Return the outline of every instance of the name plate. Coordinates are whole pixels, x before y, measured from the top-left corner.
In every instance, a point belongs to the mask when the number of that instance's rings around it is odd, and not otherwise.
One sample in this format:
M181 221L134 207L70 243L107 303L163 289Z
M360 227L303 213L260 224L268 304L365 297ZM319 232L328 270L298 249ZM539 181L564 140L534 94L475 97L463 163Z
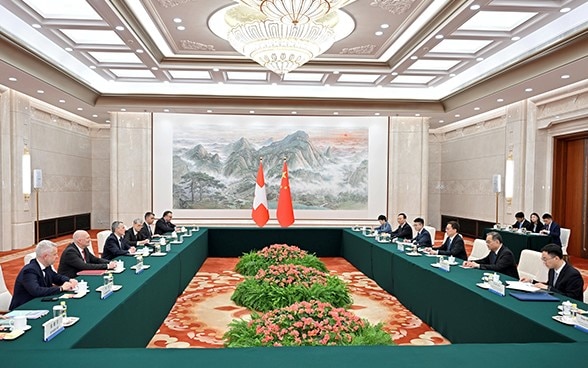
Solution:
M143 272L144 268L143 267L143 262L141 261L142 262L138 262L135 267L135 274L139 274Z
M165 249L166 252L170 252L171 248L171 243L167 243Z
M576 323L574 327L580 330L581 331L588 333L588 316L586 315L577 314L576 319Z
M503 282L497 281L492 280L488 282L489 286L489 291L501 296L505 296L505 286L501 283Z
M439 269L440 269L446 272L450 272L450 267L449 262L445 261L441 261L440 263L439 261Z
M63 315L58 316L53 318L44 323L43 322L44 334L43 341L47 342L51 340L60 333L64 330L63 321Z
M105 299L110 296L113 292L113 281L112 281L102 286L102 287L100 290L101 294L100 297L101 299Z
M400 242L397 242L397 250L401 252L404 252L404 244Z

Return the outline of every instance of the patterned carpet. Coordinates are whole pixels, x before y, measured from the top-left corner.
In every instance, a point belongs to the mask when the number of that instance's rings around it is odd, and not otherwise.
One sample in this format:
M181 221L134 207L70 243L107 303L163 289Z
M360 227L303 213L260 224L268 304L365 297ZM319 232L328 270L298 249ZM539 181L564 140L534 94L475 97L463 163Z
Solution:
M234 258L208 258L193 280L178 300L156 335L155 335L147 347L154 348L218 348L223 346L222 336L226 332L228 323L233 319L248 318L249 312L246 308L237 306L230 299L236 285L243 280L243 276L233 271L238 259ZM321 259L333 275L337 275L348 283L354 302L351 308L358 316L374 323L382 322L386 331L390 333L395 343L401 345L424 345L449 344L448 340L433 330L410 312L393 296L384 291L373 281L365 276L343 258L334 258L326 257Z

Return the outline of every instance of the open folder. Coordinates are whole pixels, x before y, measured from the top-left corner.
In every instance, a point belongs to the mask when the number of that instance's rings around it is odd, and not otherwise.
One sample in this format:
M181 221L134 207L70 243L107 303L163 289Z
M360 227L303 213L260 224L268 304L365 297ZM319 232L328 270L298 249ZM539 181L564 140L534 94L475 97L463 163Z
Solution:
M524 301L556 301L556 302L560 301L560 299L554 296L544 292L524 293L526 292L510 292L510 295L516 298L517 299Z

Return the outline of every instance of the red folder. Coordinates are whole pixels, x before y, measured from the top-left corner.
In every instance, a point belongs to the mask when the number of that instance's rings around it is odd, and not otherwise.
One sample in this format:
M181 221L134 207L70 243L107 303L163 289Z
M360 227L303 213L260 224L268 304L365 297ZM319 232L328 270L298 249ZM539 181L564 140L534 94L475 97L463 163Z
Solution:
M103 275L106 271L107 270L82 270L77 273L78 276L99 276Z

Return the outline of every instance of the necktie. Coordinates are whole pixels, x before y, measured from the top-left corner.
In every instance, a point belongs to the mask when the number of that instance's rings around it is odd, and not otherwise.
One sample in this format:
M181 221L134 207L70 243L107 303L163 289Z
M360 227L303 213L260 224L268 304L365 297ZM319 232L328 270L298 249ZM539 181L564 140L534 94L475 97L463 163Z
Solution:
M84 262L86 262L85 250L83 248L81 251L81 255Z
M119 238L119 247L122 251L123 247L122 244L123 238L121 238L123 237Z
M553 287L555 287L557 280L559 275L557 271L554 271L554 275L552 288Z
M491 264L495 264L497 257L496 253L492 251L491 250L489 257L490 262Z
M44 269L45 277L44 276L46 286L49 287L50 287L52 283L51 284L50 270L50 266L49 266Z
M452 238L448 238L448 242L447 251L450 251L451 249L452 242Z

